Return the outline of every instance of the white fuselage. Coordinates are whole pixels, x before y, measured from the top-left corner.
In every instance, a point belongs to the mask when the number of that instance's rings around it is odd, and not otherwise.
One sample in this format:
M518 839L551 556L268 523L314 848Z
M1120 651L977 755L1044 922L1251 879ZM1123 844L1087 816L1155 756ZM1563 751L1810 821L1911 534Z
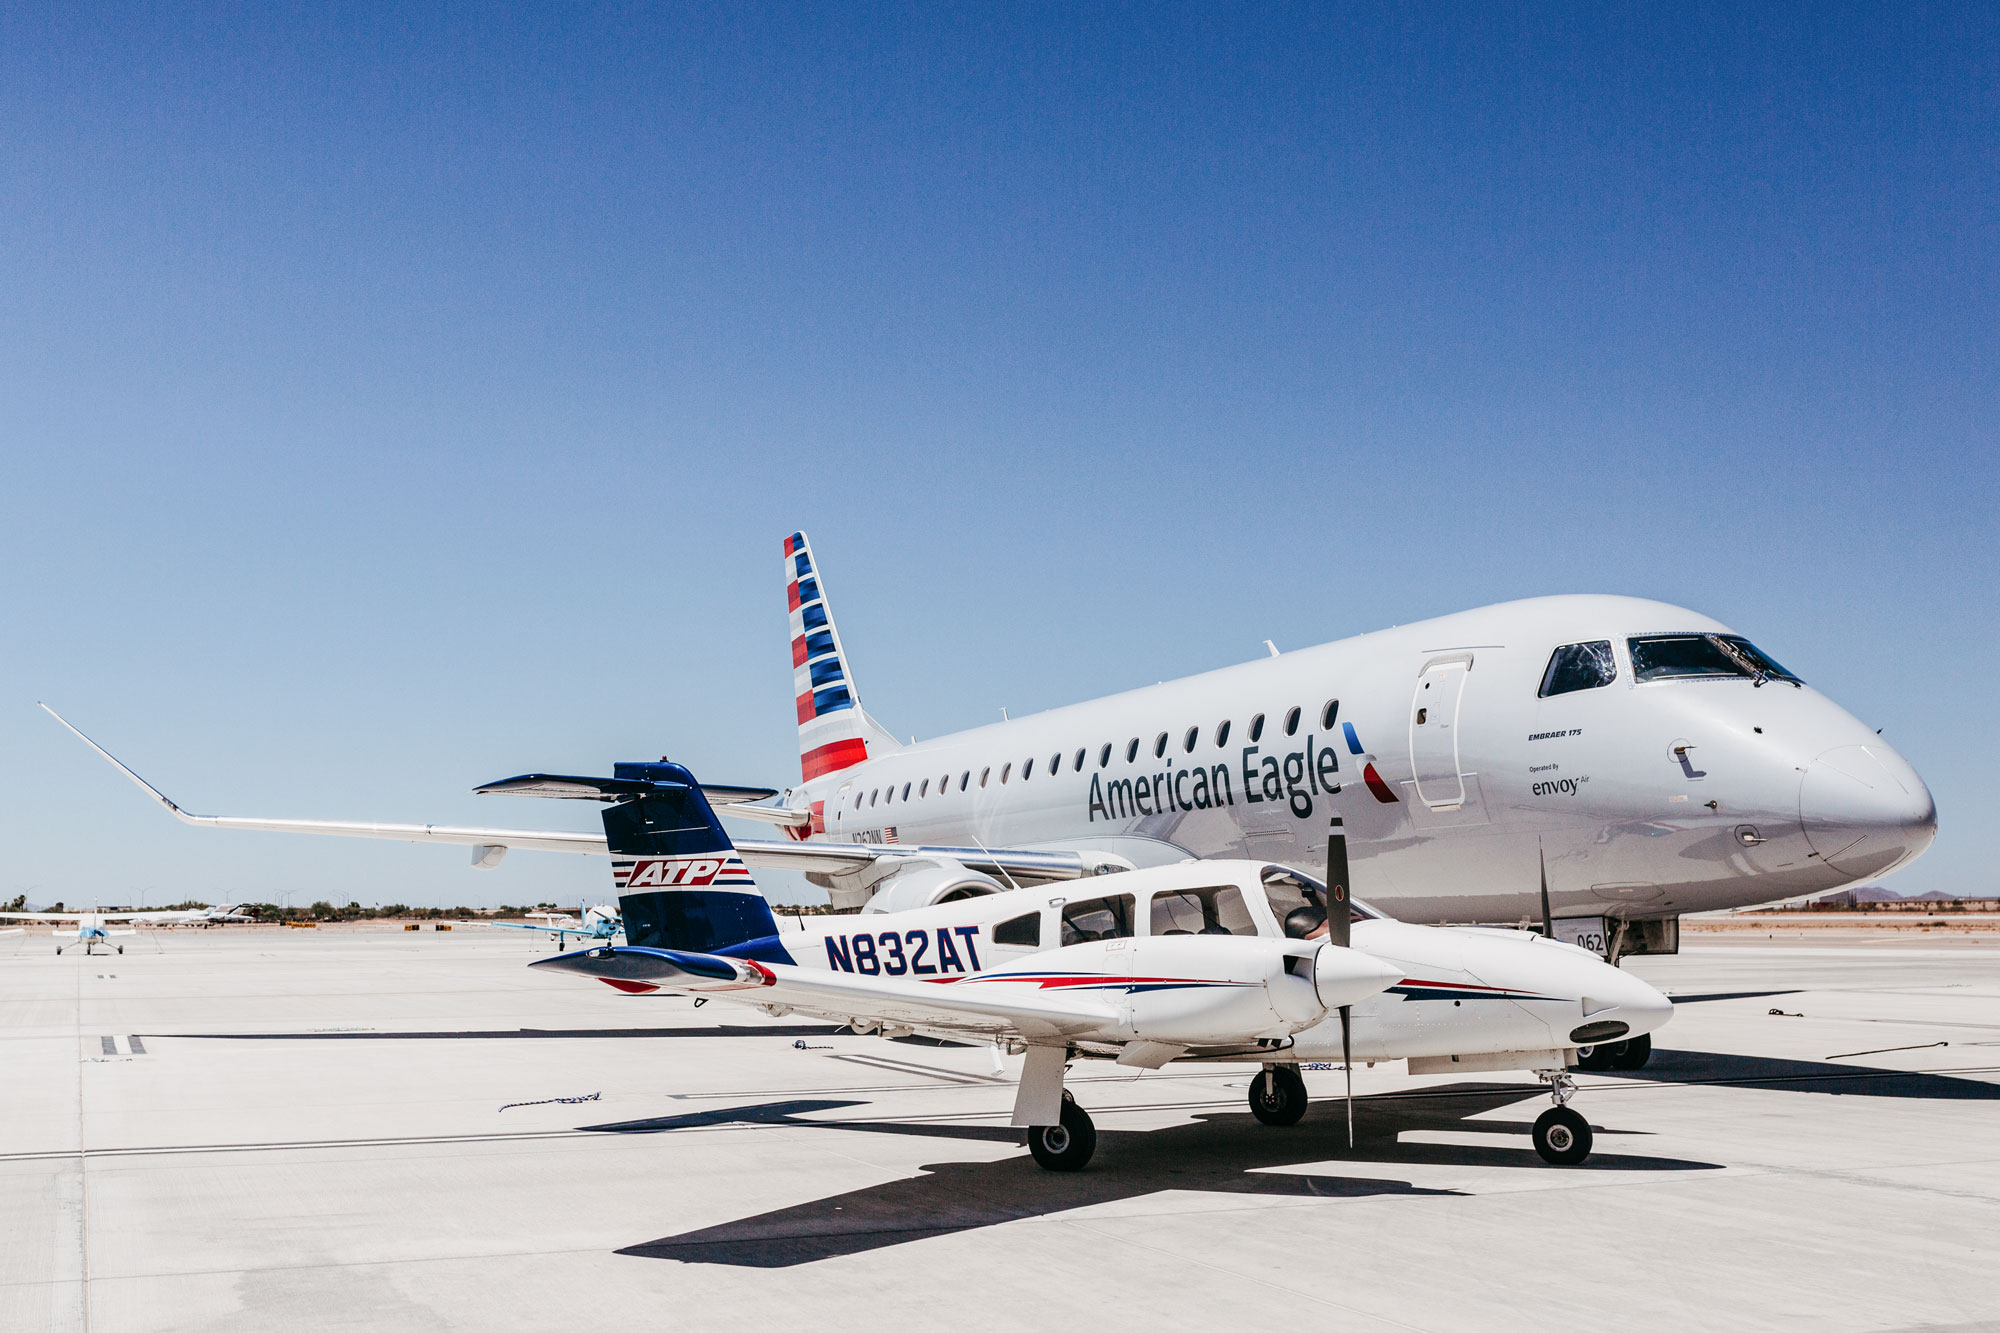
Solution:
M1307 1026L1285 1021L1282 980L1229 994L1230 1007L1218 1007L1212 990L1180 989L1178 946L1286 939L1285 927L1259 877L1276 867L1230 860L1161 867L967 899L909 911L809 917L777 937L790 961L804 969L949 985L987 983L1100 988L1112 976L1124 1005L1156 1026L1172 1020L1171 1006L1183 1002L1215 1036L1194 1029L1175 1038L1187 1044L1226 1040L1225 1031L1282 1041L1289 1060L1340 1059L1340 1025L1317 1014ZM1353 1005L1353 1058L1371 1060L1562 1051L1591 1041L1576 1034L1588 1023L1618 1024L1620 1036L1651 1033L1668 1020L1672 1007L1655 989L1584 950L1523 932L1469 928L1441 929L1379 918L1354 921L1350 947L1393 966L1402 976L1398 983ZM1201 1059L1275 1059L1271 1050L1197 1052ZM1188 904L1207 898L1209 931ZM1109 925L1121 933L1093 938L1090 927Z
M1492 606L1306 649L899 748L793 789L786 803L815 810L814 836L840 842L1088 848L1122 855L1140 867L1193 858L1247 857L1314 868L1324 862L1329 816L1345 818L1355 892L1409 922L1537 920L1543 867L1555 915L1662 916L1758 903L1878 877L1915 858L1935 836L1935 804L1915 770L1869 728L1807 684L1717 675L1635 681L1629 635L1729 632L1713 619L1663 603L1613 596L1560 596ZM1608 640L1616 676L1603 686L1541 697L1544 675L1558 646Z

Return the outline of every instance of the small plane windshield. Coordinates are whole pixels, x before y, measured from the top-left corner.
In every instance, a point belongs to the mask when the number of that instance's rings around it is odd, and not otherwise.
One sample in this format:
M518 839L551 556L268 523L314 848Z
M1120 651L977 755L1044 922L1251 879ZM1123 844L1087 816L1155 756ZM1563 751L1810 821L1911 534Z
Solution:
M1749 678L1759 682L1776 679L1798 684L1800 679L1740 636L1708 634L1634 636L1629 641L1635 681L1642 682L1672 678L1713 677Z
M1284 934L1292 938L1309 939L1325 935L1326 891L1324 884L1310 876L1292 868L1274 865L1266 867L1261 876L1268 902ZM1356 899L1349 898L1350 921L1380 919L1382 914Z

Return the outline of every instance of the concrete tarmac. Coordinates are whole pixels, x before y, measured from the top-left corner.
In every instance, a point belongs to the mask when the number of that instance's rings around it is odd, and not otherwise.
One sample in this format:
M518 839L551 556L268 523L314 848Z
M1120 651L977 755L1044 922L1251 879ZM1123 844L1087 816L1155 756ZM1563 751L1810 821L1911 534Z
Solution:
M1306 1074L1317 1105L1296 1128L1264 1128L1247 1114L1245 1067L1183 1066L1141 1074L1080 1064L1070 1085L1101 1131L1091 1168L1071 1177L1041 1172L1006 1125L1017 1059L996 1076L990 1051L857 1037L723 1003L634 995L525 969L547 945L507 931L375 928L161 931L126 940L126 954L56 957L45 935L0 938L0 1329L147 1329L879 1328L1802 1329L2000 1328L2000 961L1990 942L1859 931L1808 940L1703 936L1677 956L1627 964L1684 1002L1646 1070L1582 1077L1576 1105L1597 1128L1597 1153L1578 1169L1543 1165L1527 1133L1548 1097L1526 1074L1412 1079L1397 1065L1357 1071L1359 1147L1348 1149L1337 1068Z

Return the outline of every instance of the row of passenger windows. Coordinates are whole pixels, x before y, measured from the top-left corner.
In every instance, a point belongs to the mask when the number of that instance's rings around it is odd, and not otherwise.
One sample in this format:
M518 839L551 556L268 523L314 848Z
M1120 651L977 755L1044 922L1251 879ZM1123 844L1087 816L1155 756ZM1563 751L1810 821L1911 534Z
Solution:
M855 792L855 809L944 794L953 789L953 778L948 773L934 783L929 779ZM1021 782L1033 779L1038 767L1037 758L1028 758L1017 766L1011 762L999 766L998 779L1003 785L1016 776ZM1324 704L1319 717L1320 731L1332 731L1338 716L1339 699L1330 699ZM1250 745L1260 743L1266 727L1266 714L1259 713L1250 720L1244 735ZM1183 753L1193 753L1201 740L1202 728L1190 725L1177 739ZM1303 718L1301 707L1293 706L1282 718L1283 735L1295 736ZM1173 736L1161 730L1151 743L1150 752L1155 759L1165 759ZM1079 747L1069 758L1071 771L1083 772L1092 757L1090 747ZM1226 719L1214 726L1213 745L1219 749L1229 743L1233 724ZM1106 741L1097 750L1094 761L1099 769L1108 767L1118 746ZM1138 762L1142 740L1134 736L1122 747L1125 763ZM1048 757L1045 772L1052 776L1063 771L1065 756L1059 752ZM966 791L974 781L971 770L964 770L956 780L956 790ZM986 787L996 772L990 765L978 774L978 786Z
M1157 891L1149 903L1148 935L1257 935L1257 925L1240 889L1233 885ZM1324 887L1297 872L1273 868L1264 873L1263 882L1268 904L1285 935L1292 938L1317 938L1323 935L1326 916ZM1064 946L1091 941L1132 937L1135 933L1135 897L1126 892L1064 904L1060 910L1059 943ZM998 923L992 931L995 944L1034 947L1042 946L1042 914L1039 909ZM1354 920L1374 917L1373 911L1354 903L1349 910Z

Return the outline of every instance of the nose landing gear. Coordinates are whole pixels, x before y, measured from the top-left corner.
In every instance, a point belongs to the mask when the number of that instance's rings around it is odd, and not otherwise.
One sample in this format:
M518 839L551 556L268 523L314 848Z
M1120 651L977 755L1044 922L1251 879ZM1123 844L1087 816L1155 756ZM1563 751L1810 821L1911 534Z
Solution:
M1537 1076L1548 1084L1555 1104L1537 1119L1533 1128L1533 1140L1537 1153L1550 1164L1564 1166L1580 1164L1588 1157L1593 1145L1593 1133L1587 1120L1566 1104L1575 1092L1574 1078L1566 1071L1540 1070Z

